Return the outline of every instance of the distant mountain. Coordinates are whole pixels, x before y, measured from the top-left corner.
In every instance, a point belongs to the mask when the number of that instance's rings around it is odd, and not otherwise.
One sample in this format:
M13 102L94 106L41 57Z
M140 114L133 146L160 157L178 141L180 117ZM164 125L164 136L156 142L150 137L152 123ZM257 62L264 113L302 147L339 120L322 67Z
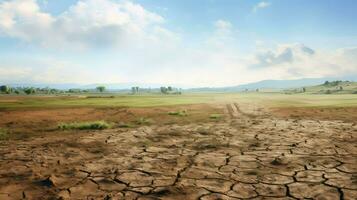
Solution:
M301 93L322 94L357 94L357 82L345 81L330 81L322 84L301 88L290 89L284 90L284 93L292 94L297 93Z
M212 88L208 87L200 88L194 88L186 90L186 91L195 92L237 92L246 90L265 89L284 89L302 87L319 85L324 83L326 81L344 80L353 81L357 81L357 76L350 76L348 77L341 77L319 78L309 78L290 80L265 80L257 82L235 86L227 87L220 87Z
M172 84L171 86L178 88L189 88L183 91L190 92L237 92L246 90L265 89L284 89L310 86L319 85L327 81L343 80L347 81L357 81L357 75L352 75L350 76L339 77L319 78L309 78L290 80L265 80L241 85L224 87L210 87L194 88L190 88L186 85L178 85ZM105 87L111 91L115 91L130 90L132 86L137 86L141 88L159 88L162 86L166 86L168 85L154 83L150 84L136 83L125 83L103 84L92 84L84 85L67 83L69 84L41 84L43 83L35 84L25 84L7 84L13 87L35 87L42 88L46 87L65 90L76 88L77 89L93 89L100 85Z

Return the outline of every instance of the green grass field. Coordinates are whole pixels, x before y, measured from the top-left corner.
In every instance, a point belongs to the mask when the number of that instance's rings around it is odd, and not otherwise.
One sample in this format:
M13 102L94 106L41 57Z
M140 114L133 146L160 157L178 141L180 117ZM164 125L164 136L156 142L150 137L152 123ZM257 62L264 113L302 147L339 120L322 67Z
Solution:
M256 103L272 107L350 107L357 106L357 94L333 94L329 95L319 94L290 94L292 95L277 93L216 93L212 94L194 94L172 95L142 95L138 96L134 95L117 95L113 97L99 98L88 98L84 96L63 96L57 97L35 96L12 97L10 96L0 96L0 109L4 110L8 109L29 108L52 108L75 107L145 107L168 106L207 103L227 103L231 102L252 103Z

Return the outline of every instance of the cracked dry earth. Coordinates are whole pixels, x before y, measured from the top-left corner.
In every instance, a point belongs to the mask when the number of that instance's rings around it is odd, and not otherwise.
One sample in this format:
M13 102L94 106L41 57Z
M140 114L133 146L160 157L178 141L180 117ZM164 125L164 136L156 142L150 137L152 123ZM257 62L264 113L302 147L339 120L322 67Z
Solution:
M275 118L267 113L253 113L239 108L237 104L228 104L226 110L231 119L202 124L154 126L141 127L136 129L115 129L88 133L77 136L53 137L49 139L37 138L25 141L3 144L0 148L0 199L200 199L204 200L223 199L357 199L357 145L356 140L357 128L356 124L337 121L329 121L282 119Z

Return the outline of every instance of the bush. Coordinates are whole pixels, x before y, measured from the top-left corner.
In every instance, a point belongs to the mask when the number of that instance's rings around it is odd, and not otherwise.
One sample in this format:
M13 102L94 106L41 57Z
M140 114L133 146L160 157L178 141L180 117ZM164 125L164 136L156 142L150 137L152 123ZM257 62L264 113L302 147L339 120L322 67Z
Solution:
M150 118L141 117L139 118L134 122L138 125L149 125L153 123L153 120L149 119Z
M6 130L2 129L0 129L0 140L5 140L9 138L9 136Z
M100 130L110 128L112 127L112 124L108 123L104 121L96 121L92 122L80 122L66 123L62 123L58 125L58 128L62 130L70 130L74 129L83 130Z
M219 119L223 116L220 114L211 114L210 117L210 119Z
M168 112L168 115L179 116L187 116L188 115L186 110L182 110L184 111L172 111Z

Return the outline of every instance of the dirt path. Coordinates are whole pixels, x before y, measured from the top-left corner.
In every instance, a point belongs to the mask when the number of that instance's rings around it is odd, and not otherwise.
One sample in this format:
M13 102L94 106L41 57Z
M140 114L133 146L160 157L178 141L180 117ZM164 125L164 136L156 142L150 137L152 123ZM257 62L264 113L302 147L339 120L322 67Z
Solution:
M301 199L355 199L357 195L357 128L355 124L336 121L326 121L283 119L268 117L244 110L236 102L226 106L231 119L218 123L193 124L184 126L172 125L143 127L135 129L118 129L84 133L68 136L51 136L44 138L37 138L27 141L4 143L0 144L0 199L145 199Z

